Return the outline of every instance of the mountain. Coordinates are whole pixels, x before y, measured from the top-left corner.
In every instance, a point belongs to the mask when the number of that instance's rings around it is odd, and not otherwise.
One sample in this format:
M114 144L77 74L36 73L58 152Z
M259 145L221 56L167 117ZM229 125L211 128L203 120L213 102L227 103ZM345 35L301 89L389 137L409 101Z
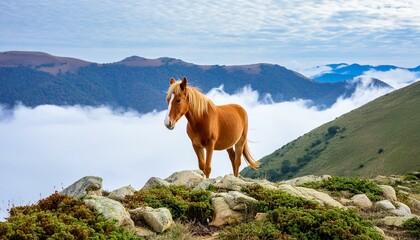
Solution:
M186 75L191 85L197 86L205 92L222 85L227 93L232 94L249 85L261 94L262 100L268 93L275 102L297 99L304 99L311 100L316 106L323 107L332 105L339 96L352 94L357 84L344 82L332 83L318 83L298 73L275 64L258 64L231 66L209 65L197 65L177 59L169 58L148 59L136 56L129 57L117 62L106 64L99 64L72 58L52 56L46 53L10 51L0 53L0 103L9 106L13 106L18 102L34 107L43 104L66 105L87 105L91 106L106 105L118 108L133 109L143 113L155 110L163 110L166 106L165 97L170 77L180 78ZM373 80L378 84L385 84L377 80Z
M328 174L342 176L374 177L378 175L399 174L414 170L420 170L420 110L420 81L395 91L370 102L361 107L317 128L293 141L260 160L261 165L259 170L255 171L247 167L241 172L241 176L256 178L267 178L271 180L278 180L311 174L316 175Z
M317 75L311 77L314 81L325 83L327 82L332 83L338 82L345 81L355 78L355 77L363 75L364 72L372 70L380 72L384 72L392 70L399 69L406 70L412 72L420 72L420 65L415 68L404 68L396 66L390 65L381 65L377 66L367 65L351 64L351 65L344 63L340 63L338 64L331 64L325 65L329 70L324 71Z

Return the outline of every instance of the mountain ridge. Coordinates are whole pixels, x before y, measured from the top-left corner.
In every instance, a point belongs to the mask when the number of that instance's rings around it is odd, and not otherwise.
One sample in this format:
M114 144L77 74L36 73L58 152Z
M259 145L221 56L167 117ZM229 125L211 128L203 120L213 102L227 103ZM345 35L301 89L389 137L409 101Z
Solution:
M94 63L72 58L58 57L45 53L37 52L23 52L14 51L0 53L0 103L13 107L17 102L33 107L43 104L66 105L85 105L92 106L107 105L113 107L127 109L133 109L143 113L155 110L161 111L166 108L165 95L170 77L180 78L184 76L188 78L191 85L199 87L203 92L207 92L216 87L224 85L224 91L230 94L234 94L246 86L251 86L252 90L257 90L262 98L269 94L274 102L289 101L300 99L310 100L316 107L323 108L333 105L339 96L347 96L353 92L356 87L354 83L341 82L335 83L318 83L296 72L279 65L265 63L229 66L211 65L197 65L172 58L148 59L136 56L132 56L117 62L102 64Z

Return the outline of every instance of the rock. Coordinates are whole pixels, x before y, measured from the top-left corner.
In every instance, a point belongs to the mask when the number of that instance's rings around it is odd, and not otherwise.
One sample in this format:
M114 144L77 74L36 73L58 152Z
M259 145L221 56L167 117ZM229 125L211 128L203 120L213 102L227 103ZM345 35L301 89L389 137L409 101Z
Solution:
M166 208L162 208L154 209L150 207L141 207L129 211L131 215L132 218L137 221L138 220L144 220L146 224L152 228L154 232L161 233L168 229L173 223L172 215L171 215L170 211Z
M375 203L374 207L378 209L385 210L387 211L396 209L394 205L388 200L381 200L383 201L379 201Z
M157 186L164 186L169 187L170 185L170 183L160 178L156 177L151 177L145 184L142 188L141 190L148 190L153 188Z
M222 180L222 177L219 177L215 178L210 178L206 179L201 182L196 186L195 186L193 190L195 191L198 190L204 190L209 189L207 188L211 185L214 185Z
M243 214L237 211L232 210L229 205L225 200L224 197L215 197L213 198L212 199L212 206L213 204L215 210L214 212L214 216L213 221L209 223L211 226L220 227L224 225L232 224L241 222L244 218Z
M255 220L258 221L263 221L267 219L268 214L266 213L257 213L255 216Z
M343 207L343 205L337 201L332 198L332 197L325 193L317 191L313 189L301 187L294 187L290 185L286 184L282 184L278 188L292 195L302 197L309 200L314 200L321 204L322 206Z
M419 212L420 212L420 201L416 199L412 198L409 198L411 208L416 211Z
M386 185L378 185L383 191L383 196L387 199L391 201L397 201L397 199L395 190L392 186Z
M396 202L396 203L397 208L389 211L398 216L411 216L411 209L405 204L400 202Z
M62 189L61 194L67 195L72 197L75 198L81 198L87 195L94 195L101 196L102 194L102 178L94 176L86 176L77 181L63 190Z
M108 198L113 199L119 201L123 201L127 195L134 195L134 194L136 191L131 185L129 186L122 187L111 192L108 196Z
M188 188L193 188L196 186L205 179L205 177L204 173L200 170L184 170L186 171L175 172L173 174L164 180L168 182L172 185L180 185L184 186Z
M155 235L155 232L152 231L145 227L134 226L134 227L129 228L130 231L136 235L142 237L147 237Z
M411 192L411 189L408 187L400 185L399 185L396 187L400 190L406 191L407 192Z
M240 178L238 178L233 175L225 175L222 179L222 180L216 183L215 186L220 189L230 190L235 191L239 191L244 187L250 186L254 186L259 185L255 182L248 182Z
M385 218L378 220L383 224L389 226L395 226L399 227L407 220L411 218L412 217L402 217L390 216L386 216Z
M224 199L229 205L232 210L239 211L243 210L252 209L258 202L257 200L244 194L244 193L237 191L230 191L229 193L224 195L223 197Z
M331 176L329 175L316 176L314 175L306 175L308 176L299 177L292 179L284 181L282 181L282 184L287 184L293 186L297 186L301 185L305 183L313 182L317 182L331 178Z
M394 238L390 237L385 234L384 230L383 230L380 228L376 226L372 227L378 232L379 232L382 237L384 238L382 239L389 240L394 240Z
M121 203L117 201L101 196L90 195L82 200L89 206L91 206L96 209L100 213L101 213L108 219L113 219L117 221L116 226L134 226L134 223L129 214Z
M356 194L358 195L354 195L351 199L353 201L354 205L360 208L366 209L371 207L372 206L372 202L370 200L366 195L367 194Z

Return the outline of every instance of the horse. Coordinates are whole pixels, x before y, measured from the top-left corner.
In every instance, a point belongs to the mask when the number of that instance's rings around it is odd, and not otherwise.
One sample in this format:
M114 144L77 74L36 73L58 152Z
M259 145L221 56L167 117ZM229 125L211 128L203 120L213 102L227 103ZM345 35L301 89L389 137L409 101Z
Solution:
M168 105L166 117L164 121L165 126L170 130L174 129L176 122L184 115L187 120L187 133L192 143L193 148L198 160L199 168L208 179L211 172L212 155L214 150L227 150L232 166L234 176L238 177L242 154L251 167L255 169L259 167L259 163L252 158L248 145L247 139L248 127L248 119L246 111L240 106L236 104L232 104L216 106L210 99L200 92L197 88L189 86L187 78L184 76L182 80L176 81L174 78L170 78L170 85L167 93L166 100Z

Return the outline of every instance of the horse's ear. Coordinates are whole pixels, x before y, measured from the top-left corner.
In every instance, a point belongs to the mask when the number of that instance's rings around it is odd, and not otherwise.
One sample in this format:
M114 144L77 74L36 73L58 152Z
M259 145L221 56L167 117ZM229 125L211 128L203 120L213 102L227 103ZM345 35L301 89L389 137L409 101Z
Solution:
M186 77L183 77L181 84L180 83L181 90L185 90L187 86L188 82Z
M170 79L170 85L171 85L176 82L174 78L172 76Z

